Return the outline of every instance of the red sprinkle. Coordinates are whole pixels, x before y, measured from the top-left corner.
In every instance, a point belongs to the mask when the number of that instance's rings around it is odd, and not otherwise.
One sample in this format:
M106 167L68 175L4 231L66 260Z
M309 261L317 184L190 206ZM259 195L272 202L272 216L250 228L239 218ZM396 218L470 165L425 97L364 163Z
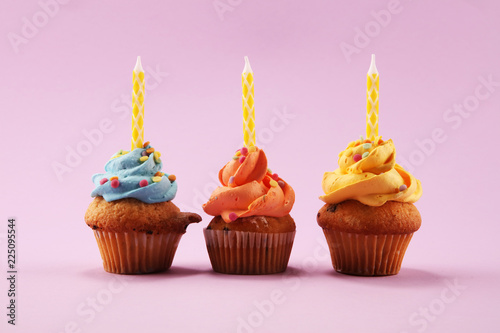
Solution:
M273 180L278 181L279 177L277 173L273 173L275 174L271 174L273 175L271 176Z
M100 185L102 185L106 183L107 181L108 183L108 179L106 178L102 178L100 181Z
M241 154L244 156L246 156L248 153L248 148L244 147L240 149Z
M245 161L246 157L245 156L241 156L243 157L240 157L239 162L242 163Z
M284 181L280 180L279 179L278 184L282 189L285 185Z
M362 159L362 156L359 154L355 154L353 155L353 159L356 163L357 162Z
M144 187L150 184L149 183L146 179L144 179L140 181L139 184L140 187Z
M117 188L120 184L119 180L115 179L111 181L111 187L113 188Z
M236 213L233 212L229 214L229 218L231 221L235 221L238 217Z

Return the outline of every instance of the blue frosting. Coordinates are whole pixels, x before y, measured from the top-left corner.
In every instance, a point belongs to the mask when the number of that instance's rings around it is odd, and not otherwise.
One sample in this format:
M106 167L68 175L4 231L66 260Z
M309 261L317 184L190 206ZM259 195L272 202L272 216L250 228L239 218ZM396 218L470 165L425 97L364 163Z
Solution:
M140 158L149 146L145 148L137 148L128 153L119 152L110 159L105 166L105 173L93 175L92 180L96 186L91 195L92 197L101 196L108 202L125 198L134 198L147 203L155 203L169 201L175 197L177 190L177 181L169 181L167 173L161 176L161 181L153 183L152 179L157 172L161 171L162 163L158 157L156 164L154 154L150 154L147 160L141 163ZM119 186L114 189L111 185L110 177L118 176ZM143 187L139 186L140 180L148 180L148 185ZM109 180L101 185L100 183L104 177Z

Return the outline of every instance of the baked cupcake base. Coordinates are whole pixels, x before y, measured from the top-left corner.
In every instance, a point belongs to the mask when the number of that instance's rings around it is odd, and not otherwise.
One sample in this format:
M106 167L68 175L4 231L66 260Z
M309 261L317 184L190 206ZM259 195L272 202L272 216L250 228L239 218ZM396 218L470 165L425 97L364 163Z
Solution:
M399 272L405 252L414 233L404 234L368 235L323 229L330 250L333 267L337 272L346 274L368 276L377 276L394 275Z
M421 224L421 218L419 212L413 204L409 203L389 201L383 205L377 207L365 205L355 200L349 200L336 204L325 204L317 214L317 222L324 232L330 251L333 267L337 272L354 275L372 276L396 275L400 270L403 258L414 232L418 230Z
M282 272L286 270L291 252L295 235L295 231L279 233L262 233L241 231L223 230L212 230L205 228L204 233L208 252L212 266L214 271L227 274L270 274Z
M126 274L144 274L164 271L170 268L178 245L181 238L182 234L172 233L148 234L145 232L110 232L99 230L94 230L94 234L96 239L103 262L103 266L106 271L111 273Z

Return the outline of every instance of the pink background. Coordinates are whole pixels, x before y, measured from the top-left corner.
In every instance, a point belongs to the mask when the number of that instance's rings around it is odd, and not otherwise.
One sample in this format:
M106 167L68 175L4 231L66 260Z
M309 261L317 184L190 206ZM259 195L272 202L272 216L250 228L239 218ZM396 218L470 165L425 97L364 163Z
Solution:
M485 87L481 80L500 82L499 2L494 0L442 1L352 1L263 1L224 0L210 1L73 1L55 6L53 0L41 0L50 16L37 1L3 0L0 8L2 77L0 84L2 131L0 258L2 272L6 272L6 218L16 216L18 228L18 320L15 329L6 323L7 280L0 277L1 331L34 332L181 332L279 332L283 331L354 332L492 332L498 325L500 263L498 209L493 202L499 182L497 178L500 84ZM320 199L322 173L337 168L337 153L364 132L366 74L372 52L376 54L380 78L380 134L395 141L399 161L413 161L411 170L423 183L424 195L417 204L424 222L409 246L400 275L382 278L360 278L334 273L315 216L322 203ZM177 175L180 190L174 202L183 209L200 213L204 219L199 225L192 225L182 239L170 272L146 276L116 276L104 272L92 233L83 220L93 186L90 179L118 149L130 149L130 101L132 69L139 54L148 73L145 118L146 139L163 153L164 171ZM244 54L249 56L255 75L257 142L264 147L272 168L294 187L297 201L291 213L297 224L297 235L287 274L268 276L228 276L212 273L202 233L210 218L200 208L215 185L214 176L241 143L241 75ZM52 164L65 162L68 150L80 147L86 154L58 179ZM103 120L113 125L90 147L84 133L95 130ZM455 104L466 104L470 110L460 115L452 110ZM340 48L347 43L358 49L347 57ZM355 37L368 28L369 36L355 41ZM438 142L430 143L433 133L438 133ZM98 301L95 309L89 306L93 298ZM36 31L24 26L37 23ZM226 7L218 12L213 3Z

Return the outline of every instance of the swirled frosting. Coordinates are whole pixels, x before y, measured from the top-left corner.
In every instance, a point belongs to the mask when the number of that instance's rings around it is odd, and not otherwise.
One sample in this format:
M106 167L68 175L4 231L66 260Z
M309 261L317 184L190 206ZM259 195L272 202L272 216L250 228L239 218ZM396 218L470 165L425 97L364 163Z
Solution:
M134 198L146 203L155 203L169 201L175 197L177 189L177 183L174 175L168 175L161 172L162 164L160 157L160 153L146 143L144 148L137 148L129 152L121 150L112 157L105 165L105 173L101 174L96 174L91 178L96 187L91 194L92 197L101 196L108 202L125 198Z
M236 218L260 215L279 217L285 216L291 211L295 198L295 194L292 188L281 178L275 173L268 169L266 156L263 150L253 146L248 149L244 148L238 150L232 161L228 162L219 172L219 179L222 185L214 190L208 202L203 205L203 209L207 214L215 216L220 215L228 223L236 220Z
M383 141L381 137L376 137L373 141L360 139L349 143L348 147L339 154L339 168L332 172L326 172L323 177L322 187L325 194L319 198L330 205L350 199L356 200L364 204L372 206L381 206L387 201L395 201L412 203L417 201L422 195L421 182L395 162L395 148L391 139Z

